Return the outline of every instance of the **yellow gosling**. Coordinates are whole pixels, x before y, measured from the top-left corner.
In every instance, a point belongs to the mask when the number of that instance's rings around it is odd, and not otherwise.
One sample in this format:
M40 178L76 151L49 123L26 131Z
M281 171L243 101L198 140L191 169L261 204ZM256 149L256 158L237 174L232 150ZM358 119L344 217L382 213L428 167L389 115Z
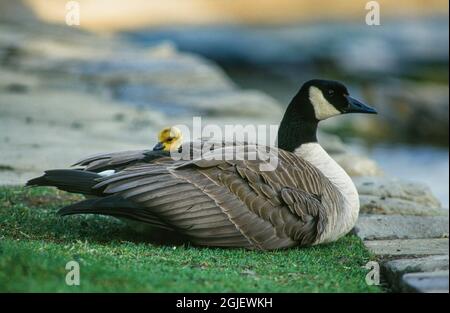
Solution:
M183 135L181 131L176 127L168 127L161 130L158 135L158 144L152 149L155 151L174 152L179 150L182 145L183 141Z

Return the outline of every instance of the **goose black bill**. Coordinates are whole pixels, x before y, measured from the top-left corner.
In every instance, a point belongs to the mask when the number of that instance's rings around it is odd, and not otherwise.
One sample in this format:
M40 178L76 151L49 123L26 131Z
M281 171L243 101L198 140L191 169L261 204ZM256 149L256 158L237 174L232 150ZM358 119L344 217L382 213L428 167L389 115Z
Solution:
M164 150L164 144L160 142L158 143L154 146L153 151L160 151Z
M348 102L348 107L346 108L344 113L360 113L373 114L377 114L377 112L374 108L370 107L358 100L352 97L347 95L348 96L345 96Z

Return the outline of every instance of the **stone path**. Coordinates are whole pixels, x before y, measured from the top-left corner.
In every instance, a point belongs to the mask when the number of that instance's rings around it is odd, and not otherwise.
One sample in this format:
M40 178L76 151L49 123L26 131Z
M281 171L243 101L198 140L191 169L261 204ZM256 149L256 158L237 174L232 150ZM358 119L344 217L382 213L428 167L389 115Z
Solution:
M431 256L408 259L399 259L388 261L383 264L383 274L385 278L391 285L392 289L399 291L411 291L412 288L408 287L409 284L416 279L418 274L429 276L434 276L430 273L437 272L448 271L449 267L449 259L448 255L437 255Z
M406 274L402 277L401 286L403 291L410 292L435 293L448 293L449 287L449 270L445 271L441 271L420 273L412 273Z
M385 179L364 177L355 180L361 199L361 214L354 231L363 241L366 246L376 257L381 266L381 274L384 281L393 292L415 292L426 293L449 292L449 223L448 210L442 209L439 203L434 201L432 194L418 184L390 181ZM407 202L415 203L411 206L405 206ZM366 202L369 197L374 202ZM430 206L427 210L426 205Z
M448 254L448 239L402 239L400 240L377 240L365 241L366 246L374 253L378 256L389 258L393 256L405 256L409 257L431 255Z
M448 229L449 221L448 216L411 216L389 215L361 215L359 219L359 224L358 235L364 240L371 240L376 239L380 240L397 239L412 239L435 238L448 238Z

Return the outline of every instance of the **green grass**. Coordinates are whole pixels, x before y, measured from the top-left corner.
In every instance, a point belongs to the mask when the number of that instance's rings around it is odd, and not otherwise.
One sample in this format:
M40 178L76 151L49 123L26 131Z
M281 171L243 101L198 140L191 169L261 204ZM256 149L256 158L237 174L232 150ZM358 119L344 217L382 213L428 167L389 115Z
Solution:
M381 292L381 288L365 284L367 270L362 267L372 258L356 236L347 236L335 243L311 248L266 252L230 249L201 248L189 246L159 246L151 244L115 219L98 216L74 216L62 218L55 215L57 208L82 198L47 188L0 187L0 291L39 292L197 292ZM64 283L67 272L64 265L71 260L79 261L81 282L80 286L68 286Z

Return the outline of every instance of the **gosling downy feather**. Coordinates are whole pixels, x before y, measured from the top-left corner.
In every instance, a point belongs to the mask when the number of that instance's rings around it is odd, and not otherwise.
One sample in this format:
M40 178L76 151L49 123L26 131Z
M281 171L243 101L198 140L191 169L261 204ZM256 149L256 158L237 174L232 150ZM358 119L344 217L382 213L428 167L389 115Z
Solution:
M213 158L175 161L165 153L146 150L103 154L88 158L77 163L82 169L49 171L43 176L30 181L28 185L51 185L67 191L77 192L98 197L76 203L58 211L62 215L88 213L108 215L143 223L179 234L194 244L205 246L238 247L267 250L312 245L336 240L347 233L353 227L359 212L358 194L350 178L317 143L316 132L319 121L334 116L347 113L377 113L373 109L350 97L346 87L336 81L313 80L305 83L291 102L281 123L278 140L278 167L273 171L261 171L260 166L270 161L263 160L229 160L219 161ZM267 149L263 146L243 144L247 153ZM211 150L210 155L222 154L227 147L223 144ZM106 176L98 173L107 170L114 170L114 174Z
M152 150L125 151L116 153L95 155L77 162L72 166L85 166L89 163L89 170L95 172L104 177L109 176L122 169L125 167L137 162L151 162L157 159L170 156L171 152L177 151L181 152L183 137L182 131L175 127L168 127L161 130L158 135L158 142Z

